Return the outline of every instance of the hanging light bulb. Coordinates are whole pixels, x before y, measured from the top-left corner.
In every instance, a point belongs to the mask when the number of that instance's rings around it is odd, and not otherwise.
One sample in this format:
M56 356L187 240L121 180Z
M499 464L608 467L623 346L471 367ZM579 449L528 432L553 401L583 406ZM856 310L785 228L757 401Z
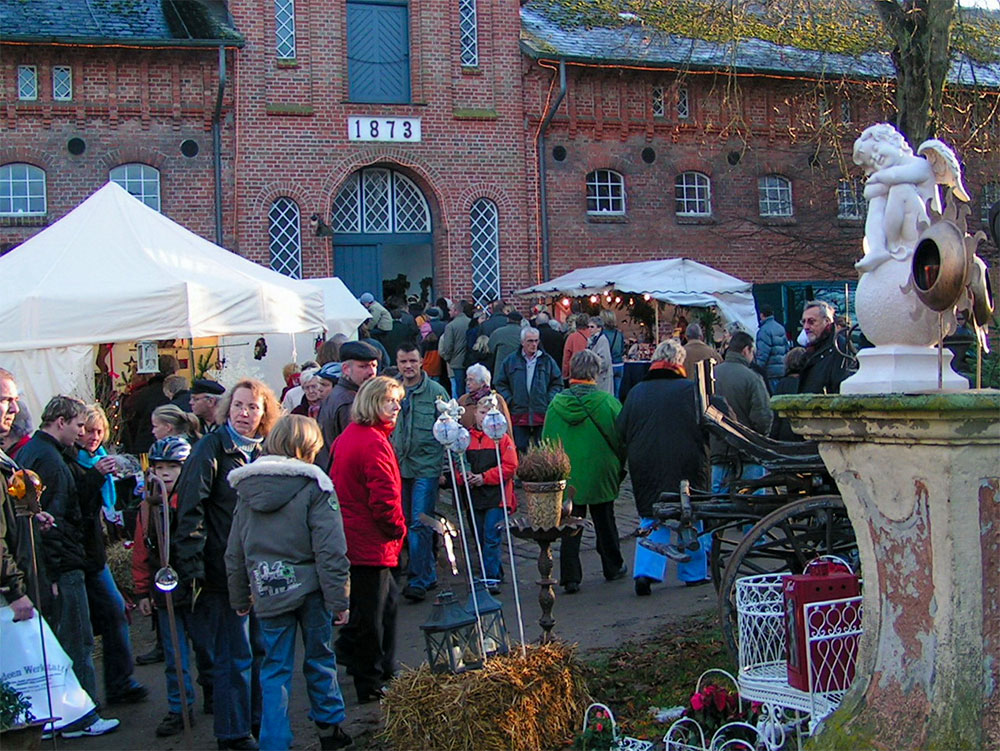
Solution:
M622 300L623 299L619 296L616 296L615 298L615 302L616 304L620 304Z
M643 294L643 298L645 301L649 301L651 298L649 294L648 293L644 293L646 294Z
M569 299L570 298L564 297L561 302L564 307L569 308L571 303Z
M599 299L597 295L591 295L589 299L591 303L597 303Z

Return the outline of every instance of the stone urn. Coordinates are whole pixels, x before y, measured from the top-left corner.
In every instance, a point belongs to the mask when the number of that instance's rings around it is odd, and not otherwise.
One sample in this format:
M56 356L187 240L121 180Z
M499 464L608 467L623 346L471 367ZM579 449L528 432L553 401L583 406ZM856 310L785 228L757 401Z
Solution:
M525 497L529 522L532 527L543 529L556 528L561 522L563 510L563 499L567 484L567 480L556 480L558 481L538 482L522 481L522 487Z

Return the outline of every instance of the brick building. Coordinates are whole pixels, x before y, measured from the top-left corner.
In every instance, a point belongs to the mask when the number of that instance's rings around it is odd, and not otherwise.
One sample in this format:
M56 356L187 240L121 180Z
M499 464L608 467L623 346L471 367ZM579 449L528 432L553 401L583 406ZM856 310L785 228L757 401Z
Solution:
M433 279L433 293L484 301L581 265L677 256L688 256L750 281L854 278L864 212L858 169L851 164L850 147L861 128L890 112L892 68L886 53L831 54L760 39L731 44L682 38L605 0L588 9L554 0L420 0L163 0L66 2L0 0L4 135L0 148L0 249L5 250L64 214L110 177L191 229L265 265L297 277L339 275L356 291L388 292L400 274L416 295L424 278ZM965 60L953 70L954 113L945 135L963 158L976 227L986 205L1000 197L997 115L1000 64ZM985 252L995 269L996 249Z

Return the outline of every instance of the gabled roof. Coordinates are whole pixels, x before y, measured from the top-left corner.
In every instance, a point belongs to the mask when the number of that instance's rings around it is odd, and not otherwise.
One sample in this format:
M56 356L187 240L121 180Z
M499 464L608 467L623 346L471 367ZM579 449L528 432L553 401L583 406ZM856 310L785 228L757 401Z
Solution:
M239 46L243 40L233 23L225 0L0 0L0 41L48 43L128 44L217 45L221 42Z
M529 0L521 6L521 49L531 57L583 62L695 70L727 69L743 72L877 79L896 77L887 41L874 8L863 8L851 0L839 0L850 16L848 20L796 16L794 0L763 5L742 3L740 20L725 19L698 24L686 22L711 5L697 0L638 2L631 0ZM1000 14L962 9L963 21L975 28L978 45L976 59L968 54L957 54L948 77L952 83L1000 89L1000 51L996 47L1000 25ZM844 12L829 7L829 17ZM781 7L780 18L771 9Z

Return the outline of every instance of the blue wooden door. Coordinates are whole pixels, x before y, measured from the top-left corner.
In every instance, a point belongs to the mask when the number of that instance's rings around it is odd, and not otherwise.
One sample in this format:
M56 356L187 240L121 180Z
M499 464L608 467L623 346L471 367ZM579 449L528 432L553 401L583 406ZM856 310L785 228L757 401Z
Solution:
M378 245L371 244L363 245L334 245L334 274L341 279L354 295L358 297L365 292L370 292L380 302L383 296L382 288L381 257Z
M410 79L408 21L408 8L405 2L394 0L370 0L366 2L348 1L347 14L349 100L355 102L382 103L408 103L410 99Z

